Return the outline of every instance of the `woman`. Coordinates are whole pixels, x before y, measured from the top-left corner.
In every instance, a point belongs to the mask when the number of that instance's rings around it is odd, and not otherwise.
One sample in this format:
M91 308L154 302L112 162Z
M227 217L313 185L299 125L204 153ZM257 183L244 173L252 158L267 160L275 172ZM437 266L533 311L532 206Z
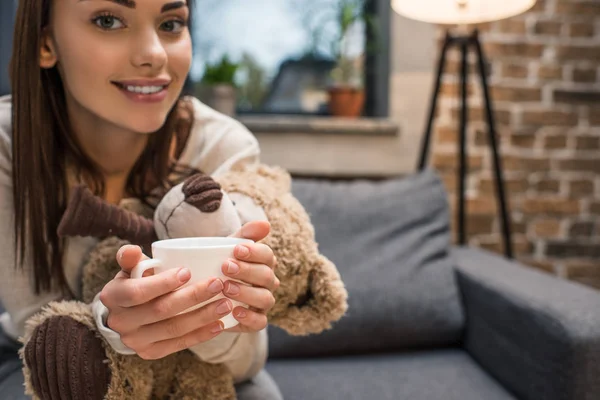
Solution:
M0 399L24 398L16 338L23 333L23 323L49 301L79 295L79 275L85 256L97 242L91 238L74 238L64 241L57 237L56 230L72 186L83 181L109 202L117 205L133 198L148 200L150 192L157 188L166 188L196 169L215 175L237 164L258 162L259 150L255 138L238 123L206 107L193 98L179 98L191 64L191 41L188 29L189 3L177 0L19 0L11 68L12 96L0 100L0 248L4 257L0 270L0 301L6 311L0 316ZM116 256L123 271L107 284L92 306L99 329L116 351L126 354L137 353L141 358L154 359L188 348L207 362L227 364L234 377L239 399L279 399L282 395L263 369L266 358L266 313L274 303L273 292L279 284L273 272L275 261L271 248L258 243L237 248L230 267L223 266L223 272L250 285L236 285L226 280L212 279L174 292L191 277L187 269L171 271L137 280L129 279L128 273L144 256L138 246L123 246ZM253 306L249 310L233 308L229 300L214 302L196 311L176 316L194 301L209 299L220 293ZM236 235L258 241L269 233L268 222L256 222L245 225ZM224 333L219 318L231 311L240 324ZM159 317L153 310L168 310Z

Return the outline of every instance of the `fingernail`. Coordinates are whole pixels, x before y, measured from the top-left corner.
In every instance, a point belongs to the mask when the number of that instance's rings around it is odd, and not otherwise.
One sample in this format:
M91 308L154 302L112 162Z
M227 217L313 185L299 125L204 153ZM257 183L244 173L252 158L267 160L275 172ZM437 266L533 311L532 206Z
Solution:
M219 325L215 325L212 329L211 327L211 333L217 333L222 331L223 329L223 327L222 322L218 321L217 324Z
M231 310L232 309L229 301L225 300L224 300L217 306L216 310L217 314L222 315L228 314Z
M229 282L228 287L226 292L231 295L237 295L240 291L240 286L230 281Z
M233 262L232 261L228 261L228 263L227 272L230 274L237 274L239 271L239 266Z
M237 311L237 318L245 318L247 314L245 310L242 309L242 310Z
M237 254L239 257L244 258L248 257L250 253L250 251L248 248L248 247L241 245L236 246Z
M183 283L188 281L191 276L190 270L186 268L182 268L177 274L179 281Z
M208 288L211 293L215 293L215 294L220 292L223 290L223 286L222 282L218 279L215 279L208 287Z

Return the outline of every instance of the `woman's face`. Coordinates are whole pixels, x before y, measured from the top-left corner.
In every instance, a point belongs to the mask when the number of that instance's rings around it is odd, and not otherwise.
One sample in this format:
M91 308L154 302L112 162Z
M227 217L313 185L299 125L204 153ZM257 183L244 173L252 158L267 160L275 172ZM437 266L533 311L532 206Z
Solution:
M57 65L66 91L70 112L86 113L103 121L134 132L149 133L159 129L179 96L190 68L192 55L190 34L187 28L189 13L186 0L54 0L48 34L41 52L40 66L47 68Z

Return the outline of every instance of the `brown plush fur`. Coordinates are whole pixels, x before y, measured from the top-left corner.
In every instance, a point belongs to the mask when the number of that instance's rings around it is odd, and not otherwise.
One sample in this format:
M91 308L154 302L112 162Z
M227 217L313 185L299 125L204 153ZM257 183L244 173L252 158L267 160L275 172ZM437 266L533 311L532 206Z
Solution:
M290 193L291 181L289 176L283 169L259 166L229 172L216 180L227 194L235 192L248 196L264 210L272 227L271 234L262 241L272 248L278 260L276 273L282 284L275 293L276 305L268 314L269 322L282 328L292 335L303 335L320 332L331 327L331 323L342 317L347 308L347 293L336 268L330 261L319 253L310 219L301 205ZM102 340L112 373L110 386L105 399L185 399L230 400L236 398L232 377L224 365L213 365L202 362L192 352L184 351L156 361L146 361L137 356L118 355L97 332L97 337ZM40 313L28 321L23 343L27 345L32 333L45 319L57 316L69 316L96 332L89 304L102 288L120 269L114 257L118 248L128 242L115 238L109 238L100 242L91 253L83 272L82 302L75 301L51 303ZM34 396L29 368L24 362L24 370L27 393ZM148 210L134 203L133 208L139 214L148 215Z

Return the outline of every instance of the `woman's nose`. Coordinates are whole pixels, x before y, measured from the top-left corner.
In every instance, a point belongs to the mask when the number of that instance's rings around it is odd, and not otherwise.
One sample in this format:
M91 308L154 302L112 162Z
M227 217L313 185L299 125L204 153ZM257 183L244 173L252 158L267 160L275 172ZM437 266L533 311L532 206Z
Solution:
M163 67L167 59L166 51L157 32L153 31L149 32L140 33L138 39L134 41L132 52L132 64L136 67L148 67L154 69L159 69Z

